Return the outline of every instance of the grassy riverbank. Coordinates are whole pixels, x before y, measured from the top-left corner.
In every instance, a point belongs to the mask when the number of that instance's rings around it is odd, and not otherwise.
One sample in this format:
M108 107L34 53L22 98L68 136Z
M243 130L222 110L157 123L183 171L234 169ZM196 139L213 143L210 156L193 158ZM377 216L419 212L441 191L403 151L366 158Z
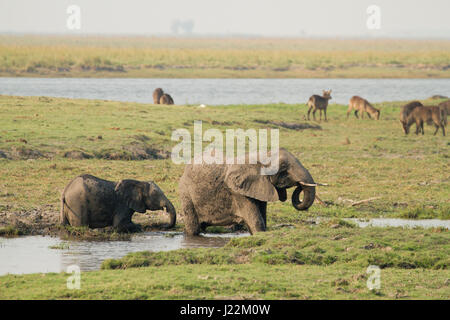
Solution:
M0 35L0 76L55 77L120 77L153 78L430 78L450 78L450 41L442 40L387 40L287 39L264 38L246 39L171 38L129 37L34 36L14 36Z
M425 136L404 135L398 122L399 108L404 102L387 102L374 105L381 109L381 121L346 119L346 105L330 105L328 113L330 121L318 123L304 120L306 105L242 105L199 108L195 106L162 106L94 100L0 96L0 225L7 234L16 235L17 229L7 226L14 225L24 231L57 224L60 193L69 180L79 174L88 173L111 180L130 178L156 181L178 209L177 184L184 166L174 164L167 157L176 142L170 141L173 129L186 128L192 132L194 120L203 120L203 130L214 127L223 130L230 128L280 128L280 145L295 154L310 171L316 181L330 184L317 190L325 205L315 203L308 212L296 212L289 202L268 204L268 232L245 238L233 239L226 247L219 249L194 249L155 253L135 253L118 260L109 260L102 263L105 270L81 273L81 290L67 290L67 274L8 275L0 277L0 299L28 298L33 299L117 299L244 298L329 299L448 299L450 293L449 284L450 231L443 229L359 228L339 218L349 217L450 218L449 138L431 134L434 128L427 127ZM381 289L373 291L367 290L367 265L381 266ZM165 219L151 213L139 216L139 221ZM333 218L318 225L311 222L311 217L324 216ZM354 206L356 202L369 198L374 199Z
M173 129L186 128L192 132L194 120L203 120L203 130L214 127L223 130L230 128L280 128L280 145L295 154L310 171L316 181L330 185L318 188L318 195L327 205L316 204L307 212L294 212L289 202L269 204L268 224L294 223L300 219L313 216L350 217L450 218L449 188L449 139L440 134L432 136L433 128L427 126L425 136L404 135L398 120L399 108L403 102L388 102L375 105L381 109L381 120L358 120L353 117L346 121L346 105L330 105L328 113L330 121L318 123L304 120L306 105L246 105L199 108L194 106L162 106L93 100L78 100L38 97L22 97L0 96L0 227L8 225L11 217L44 216L58 217L60 192L73 177L83 173L89 173L106 179L117 180L124 178L144 180L152 179L162 188L178 209L177 184L183 169L183 165L176 165L168 158L172 147L177 143L170 140ZM357 205L353 203L370 198L376 199Z
M79 290L69 290L66 286L68 274L37 274L20 276L12 275L0 277L0 299L449 299L450 257L449 232L442 229L421 229L407 230L399 228L357 228L341 221L324 225L297 224L294 228L281 228L250 237L233 239L226 247L218 249L189 249L156 253L147 252L130 254L122 259L105 261L102 267L119 269L81 273L81 286ZM372 291L367 288L367 282L372 274L367 272L368 265L376 265L381 268L380 288Z

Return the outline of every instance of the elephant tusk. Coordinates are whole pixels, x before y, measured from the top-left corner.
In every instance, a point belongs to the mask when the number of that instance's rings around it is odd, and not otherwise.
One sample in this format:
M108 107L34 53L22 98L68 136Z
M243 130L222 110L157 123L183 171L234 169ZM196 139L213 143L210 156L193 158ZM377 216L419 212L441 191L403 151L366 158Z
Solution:
M317 183L311 184L309 183L299 182L301 185L306 186L314 187L319 186L328 186L328 184Z

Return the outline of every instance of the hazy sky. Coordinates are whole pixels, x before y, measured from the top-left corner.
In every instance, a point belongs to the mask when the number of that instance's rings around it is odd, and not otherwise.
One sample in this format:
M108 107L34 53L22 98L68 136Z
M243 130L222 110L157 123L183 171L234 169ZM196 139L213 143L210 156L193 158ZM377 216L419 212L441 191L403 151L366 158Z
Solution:
M159 35L170 34L176 21L193 21L193 33L201 35L220 35L245 34L269 36L336 36L341 37L364 36L442 38L450 39L450 0L311 0L307 1L299 0L26 0L0 0L0 32L41 33L122 34L138 34ZM69 30L65 24L69 15L66 12L68 5L79 5L81 12L81 29L76 31ZM366 25L368 17L366 10L369 5L378 5L381 10L381 28L377 30L369 30Z

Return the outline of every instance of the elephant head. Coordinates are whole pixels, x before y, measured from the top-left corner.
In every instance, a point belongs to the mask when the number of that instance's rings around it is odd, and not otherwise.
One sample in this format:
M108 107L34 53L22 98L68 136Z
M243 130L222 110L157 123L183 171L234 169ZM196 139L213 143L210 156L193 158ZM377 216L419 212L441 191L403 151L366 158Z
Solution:
M273 202L279 200L284 202L287 198L286 188L296 187L292 197L292 205L298 210L307 210L313 203L315 199L315 190L316 184L307 169L290 153L284 149L279 149L279 168L277 173L272 175L261 175L262 163L241 165L235 164L228 167L225 177L225 183L232 191L264 202ZM300 195L303 190L303 200L300 200Z
M170 218L169 226L170 228L174 226L176 222L176 211L172 203L167 198L161 189L153 182L145 182L126 179L128 180L122 180L116 184L115 190L117 194L126 204L131 209L140 213L144 213L148 210L161 210L165 208Z

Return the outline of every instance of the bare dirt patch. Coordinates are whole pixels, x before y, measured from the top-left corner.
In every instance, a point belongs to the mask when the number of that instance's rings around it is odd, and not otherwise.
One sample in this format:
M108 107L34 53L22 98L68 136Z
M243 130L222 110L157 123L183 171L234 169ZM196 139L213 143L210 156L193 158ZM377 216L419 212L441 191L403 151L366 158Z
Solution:
M281 127L292 130L303 130L307 129L318 130L322 130L322 127L318 125L314 124L306 123L294 123L281 121L265 120L254 120L254 122L264 124L269 124L277 127Z

